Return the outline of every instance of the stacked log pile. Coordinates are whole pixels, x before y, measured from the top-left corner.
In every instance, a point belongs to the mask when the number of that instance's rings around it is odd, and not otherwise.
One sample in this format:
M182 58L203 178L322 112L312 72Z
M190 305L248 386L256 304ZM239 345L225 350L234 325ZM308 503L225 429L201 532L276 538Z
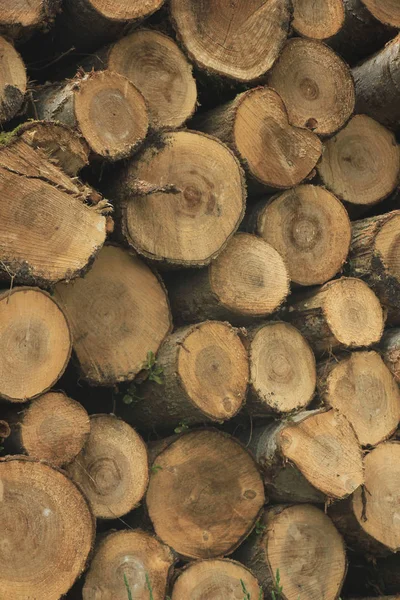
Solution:
M0 4L0 454L0 600L278 600L399 599L400 595L400 174L400 5L394 0L140 0L3 0Z

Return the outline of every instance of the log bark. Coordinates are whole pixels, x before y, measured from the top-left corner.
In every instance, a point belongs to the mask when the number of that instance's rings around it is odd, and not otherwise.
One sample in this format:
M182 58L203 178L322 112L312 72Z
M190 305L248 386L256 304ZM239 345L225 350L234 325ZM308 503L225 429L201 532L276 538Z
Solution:
M148 458L146 445L141 438L130 425L113 415L100 414L90 416L90 433L87 443L72 463L67 466L67 471L71 478L78 484L85 494L91 506L93 513L97 518L108 519L114 519L122 516L134 509L141 500L145 493L149 479Z
M95 523L87 502L77 486L60 471L43 462L20 456L0 458L0 478L2 482L2 495L1 510L3 526L2 533L0 587L3 598L12 598L19 600L30 597L45 600L53 600L64 595L83 571L94 542L95 532Z
M398 383L400 382L400 331L399 327L394 329L390 329L385 332L380 343L380 349L385 363L392 373Z
M352 425L362 446L374 446L390 437L396 431L400 418L400 391L394 378L378 353L374 351L353 352L350 356L338 360L330 360L319 365L319 388L320 396L328 406L335 408L345 416Z
M192 66L173 39L158 31L147 29L140 29L128 35L93 55L83 60L82 64L85 70L89 71L93 68L102 70L107 69L120 74L132 82L143 95L148 107L152 128L179 128L194 113L197 102L197 95L196 82L192 73Z
M237 440L219 431L207 430L197 430L182 435L157 456L157 464L160 468L151 477L146 499L147 508L156 533L160 539L181 555L188 558L216 558L231 554L253 528L259 516L265 500L262 479L253 458ZM225 535L228 528L230 535Z
M318 41L299 38L292 38L286 44L282 52L268 76L268 84L277 91L282 98L287 108L290 123L295 126L309 128L317 134L324 136L331 135L343 127L353 113L355 101L354 85L350 71L346 63L327 46Z
M123 239L139 253L159 264L186 266L205 266L219 254L238 227L243 217L245 202L245 191L243 174L238 161L231 151L219 141L203 134L189 131L162 133L157 143L146 148L135 161L131 161L117 173L109 188L110 194L117 202L120 212L120 228ZM143 181L150 185L147 190L142 188Z
M84 378L92 385L112 386L120 381L131 381L143 367L149 352L157 353L159 347L171 328L170 310L165 290L159 279L139 258L120 248L112 246L105 246L85 277L68 284L64 283L58 284L55 289L55 296L63 308L70 322L74 341L74 349Z
M212 73L241 81L255 80L269 70L277 58L288 35L292 10L290 1L273 0L261 3L255 0L243 2L224 0L218 5L211 1L199 4L196 0L171 0L171 14L173 25L189 56L200 68Z
M211 422L221 422L231 418L238 413L244 403L247 389L249 370L247 353L236 331L227 323L210 321L178 329L166 339L157 355L157 367L161 369L161 384L148 379L140 387L140 395L143 399L128 407L130 421L147 429L176 426L181 422L188 424Z
M353 428L344 416L335 410L303 411L288 419L255 429L249 443L249 447L263 471L268 493L270 487L276 496L280 496L280 481L285 485L282 490L291 502L304 501L306 494L296 486L289 490L289 479L296 484L295 475L292 470L286 479L281 472L291 465L304 477L311 486L327 497L340 499L349 496L364 482L361 448Z
M262 529L261 534L254 533L238 551L238 558L254 572L262 586L266 598L272 597L272 592L277 593L277 575L279 572L280 586L284 589L280 596L284 600L336 600L340 593L346 573L347 566L345 546L342 538L324 512L311 505L291 506L279 505L266 510L260 522Z
M399 568L400 564L399 559L399 554L397 553L386 557L377 559L372 565L368 565L366 572L366 579L370 581L373 586L378 589L383 591L388 594L396 594L395 596L385 597L382 600L400 600L400 583Z
M6 0L1 4L0 23L0 33L6 37L11 38L16 42L24 42L28 39L37 31L47 31L53 24L55 18L61 7L61 0L21 0L17 2L14 0Z
M365 484L355 491L350 498L331 507L330 514L336 525L343 534L349 546L356 551L375 556L384 556L400 549L400 527L398 514L398 485L400 473L400 443L390 441L381 444L366 455L364 460L365 470Z
M345 15L345 8L343 0L318 0L317 2L310 0L293 0L294 12L294 17L292 25L296 33L304 37L323 41L329 39L340 31L344 23Z
M383 310L376 296L366 283L359 279L348 277L344 277L325 284L306 293L294 295L289 306L282 311L282 317L292 323L306 338L315 352L319 354L346 349L352 349L370 346L379 342L383 332L384 322Z
M400 45L400 34L382 49L357 67L352 70L355 83L356 97L356 113L363 113L368 115L389 128L398 129L400 121L400 106L398 101L400 90L400 69L399 65Z
M238 233L232 238L227 247L221 254L207 269L192 272L184 278L180 278L169 290L174 316L184 322L193 322L209 319L218 319L241 324L257 317L264 317L276 311L284 301L289 291L289 280L285 264L278 252L263 240L247 233Z
M295 328L288 323L280 322L272 322L249 328L246 343L249 349L250 369L250 385L246 408L253 416L258 416L287 414L305 408L310 402L314 394L316 383L316 371L315 358L311 349L307 342Z
M251 571L241 564L235 561L227 559L209 559L190 563L182 569L174 583L172 591L171 600L186 600L189 598L205 598L209 597L222 598L242 598L244 594L244 587L251 598L257 600L263 600L263 595L262 590L256 578Z
M8 200L0 203L0 266L4 274L17 282L48 287L61 280L68 280L83 274L105 241L107 222L102 213L109 211L107 201L91 207L93 195L98 200L99 194L87 186L69 177L56 165L49 161L44 151L34 149L17 135L11 133L7 138L7 144L0 146L0 195Z
M334 277L341 269L347 257L350 245L351 229L348 214L340 201L323 187L305 184L287 191L268 200L262 200L254 208L250 209L247 228L261 237L278 251L286 263L291 281L297 285L308 286L322 284Z
M139 148L148 132L149 122L147 106L143 95L131 82L121 75L108 71L99 71L78 75L73 79L58 83L52 83L36 88L33 93L32 113L34 117L45 120L58 121L78 130L87 142L93 154L105 160L117 161L128 157Z
M260 184L269 188L283 189L296 185L309 176L321 156L322 145L317 135L306 129L292 126L289 122L287 110L281 98L276 91L265 86L252 89L240 94L232 101L195 118L194 123L195 128L215 136L228 145L237 154L248 174Z
M22 58L12 45L4 38L0 36L0 51L2 58L0 73L0 123L1 125L15 117L22 106L27 87L27 78L25 66Z
M109 533L97 544L91 564L85 578L85 582L82 593L82 600L92 600L101 592L101 597L116 600L126 600L127 592L125 577L132 594L137 598L147 598L149 594L146 576L151 583L153 600L164 600L167 589L167 585L174 563L174 558L171 550L154 536L139 529L134 530L125 530Z
M324 184L341 200L358 205L373 205L387 198L396 188L399 182L400 166L400 151L394 134L366 115L356 115L350 121L337 135L325 142L324 152L318 167L318 172Z
M352 222L352 238L348 263L348 271L350 275L362 278L376 293L382 304L400 308L400 260L398 246L400 238L400 209L388 213Z
M72 341L69 327L63 312L55 300L44 291L33 288L21 287L0 293L0 345L5 351L1 354L0 367L0 397L14 403L21 403L38 396L52 387L63 373L68 363L71 353Z

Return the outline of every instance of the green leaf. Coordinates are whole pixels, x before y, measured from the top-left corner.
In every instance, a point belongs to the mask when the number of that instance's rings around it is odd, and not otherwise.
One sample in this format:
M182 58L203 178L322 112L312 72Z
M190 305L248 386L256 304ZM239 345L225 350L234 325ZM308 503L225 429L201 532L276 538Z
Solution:
M189 429L188 425L183 422L181 422L174 430L175 433L181 433Z
M129 394L125 394L122 399L123 403L127 405L129 405L133 403L134 397Z
M162 467L159 465L153 465L151 466L151 470L154 474L155 473L159 471L162 470Z
M145 574L146 582L149 593L149 600L154 600L154 598L151 583L147 571Z
M162 378L158 375L154 373L150 373L149 378L150 381L154 381L156 383L160 385L163 385L164 382Z
M124 575L124 581L128 596L128 600L133 600L132 594L125 572Z

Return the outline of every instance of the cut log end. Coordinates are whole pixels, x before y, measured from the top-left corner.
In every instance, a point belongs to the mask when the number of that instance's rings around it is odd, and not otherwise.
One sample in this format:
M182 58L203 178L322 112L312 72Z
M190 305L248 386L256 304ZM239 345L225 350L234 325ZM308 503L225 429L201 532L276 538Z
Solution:
M136 596L145 598L148 593L147 577L151 585L153 600L164 600L169 576L174 560L172 553L169 548L160 542L153 536L140 530L131 530L129 531L120 531L108 534L98 545L86 577L82 593L83 600L94 600L100 588L103 596L115 600L126 600L127 594L125 578L131 590Z
M83 571L94 541L95 525L87 503L80 491L63 473L42 462L22 457L9 457L0 460L1 500L1 520L8 525L2 533L3 544L0 553L0 589L4 598L29 597L50 600L64 596Z
M2 124L13 118L20 109L22 105L27 87L27 77L24 63L21 57L11 44L0 36L0 51L2 58L0 73L0 123Z
M309 38L320 40L324 40L333 36L339 32L343 25L345 16L344 4L343 0L319 0L316 2L312 0L294 0L294 19L292 25L295 31L302 36Z
M261 477L252 457L235 439L216 431L206 431L198 430L181 436L158 455L156 461L160 469L151 477L146 499L148 511L156 532L159 537L181 555L191 558L212 558L232 553L254 526L264 502L264 491Z
M30 37L36 30L47 30L52 23L60 7L60 0L19 0L16 2L13 0L6 0L1 4L0 26L0 30L5 35L16 40L16 42L24 41Z
M363 2L367 8L375 18L385 25L389 25L396 28L400 28L400 6L396 0L363 0Z
M82 451L67 468L68 473L75 482L79 484L86 495L96 517L107 519L114 519L122 516L136 507L144 495L148 482L148 460L146 447L141 437L125 422L112 415L93 415L90 419L90 434L87 442Z
M238 562L226 559L219 559L215 560L205 560L192 563L181 572L174 584L172 592L171 600L193 600L197 599L210 600L213 598L222 598L225 600L236 598L242 598L244 593L244 587L251 598L257 600L262 600L261 590L258 582L256 578L248 569Z
M366 115L355 115L343 130L325 143L325 149L320 163L318 167L318 171L325 185L341 199L354 204L370 205L379 202L388 196L396 187L399 178L400 168L400 158L399 149L394 134Z
M307 286L325 283L339 271L345 262L350 247L351 227L347 212L339 200L322 187L310 185L302 185L276 197L262 206L255 209L255 232L276 249L285 261L292 281L300 285Z
M20 429L21 443L28 455L41 460L45 460L54 466L61 466L69 463L79 454L88 438L90 430L90 424L89 417L85 409L77 402L69 398L61 392L50 392L34 400L26 410L24 414Z
M112 46L107 63L109 69L126 77L141 91L148 105L150 116L155 127L179 127L192 115L195 109L197 98L196 82L192 74L192 67L182 52L172 39L159 32L151 30L139 30L123 38Z
M3 292L0 296L0 345L4 350L0 362L0 397L13 402L24 402L50 389L63 373L70 358L72 342L69 328L64 315L58 304L46 292L32 288L15 288L11 291Z
M310 128L316 133L322 135L331 135L344 125L354 110L355 98L354 85L349 68L332 50L320 42L298 38L293 38L287 42L280 56L272 69L268 79L269 85L279 93L285 103L289 116L289 120L294 126Z
M75 116L80 130L94 153L104 158L114 161L126 158L142 143L147 134L149 124L146 104L143 96L131 82L121 75L108 71L90 73L79 85L79 88L75 95Z
M87 0L90 5L103 17L111 21L135 21L147 17L159 9L165 1L163 0L140 0L132 3L131 0L120 0L116 6L108 0Z
M291 18L291 9L289 1L273 0L260 6L259 2L252 0L238 4L225 0L217 4L211 1L199 4L196 0L172 0L171 7L173 23L190 56L200 67L217 74L243 81L256 79L269 70L276 59L287 37Z

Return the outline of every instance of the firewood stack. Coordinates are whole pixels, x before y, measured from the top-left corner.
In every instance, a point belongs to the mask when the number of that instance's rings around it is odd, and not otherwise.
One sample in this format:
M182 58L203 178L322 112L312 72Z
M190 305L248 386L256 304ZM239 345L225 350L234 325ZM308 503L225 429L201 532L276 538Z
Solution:
M5 0L0 3L0 582L0 600L167 600L331 600L400 598L400 396L400 1L390 0Z

